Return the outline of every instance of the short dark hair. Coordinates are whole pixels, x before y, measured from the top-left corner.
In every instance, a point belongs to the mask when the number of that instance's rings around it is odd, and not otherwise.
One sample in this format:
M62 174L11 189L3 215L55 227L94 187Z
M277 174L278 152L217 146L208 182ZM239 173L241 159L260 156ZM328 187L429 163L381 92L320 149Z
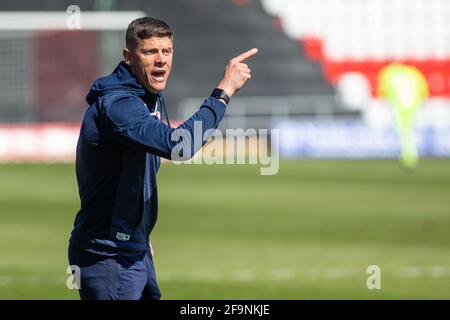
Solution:
M126 36L126 48L134 48L140 40L147 39L153 37L168 37L173 38L173 34L171 29L169 25L165 22L161 20L151 17L144 17L133 20L129 25L127 29Z

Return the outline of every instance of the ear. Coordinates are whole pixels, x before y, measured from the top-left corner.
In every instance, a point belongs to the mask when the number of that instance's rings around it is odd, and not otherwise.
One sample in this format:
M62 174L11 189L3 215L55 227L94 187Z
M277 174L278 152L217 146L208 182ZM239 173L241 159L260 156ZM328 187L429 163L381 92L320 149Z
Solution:
M131 65L131 53L129 49L128 48L124 48L123 51L123 55L125 63L129 66Z

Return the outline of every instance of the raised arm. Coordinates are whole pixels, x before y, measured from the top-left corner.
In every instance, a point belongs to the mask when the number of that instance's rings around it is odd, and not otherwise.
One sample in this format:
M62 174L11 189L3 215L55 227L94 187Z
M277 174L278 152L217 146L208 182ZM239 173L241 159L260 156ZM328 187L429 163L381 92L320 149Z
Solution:
M107 126L112 135L122 142L142 149L168 159L177 160L184 160L192 157L205 142L203 138L206 130L217 128L224 116L226 105L221 101L211 97L205 100L197 112L177 128L172 128L159 121L156 116L151 115L143 103L135 97L126 96L113 102L106 111ZM248 66L242 62L256 54L258 50L252 49L230 60L225 69L224 75L218 86L231 97L240 90L251 77L251 72ZM181 142L190 144L183 150L188 150L188 154L178 154L174 156L172 152L173 148ZM201 136L197 135L195 123L201 125ZM187 136L187 139L179 139ZM200 141L194 139L202 139Z

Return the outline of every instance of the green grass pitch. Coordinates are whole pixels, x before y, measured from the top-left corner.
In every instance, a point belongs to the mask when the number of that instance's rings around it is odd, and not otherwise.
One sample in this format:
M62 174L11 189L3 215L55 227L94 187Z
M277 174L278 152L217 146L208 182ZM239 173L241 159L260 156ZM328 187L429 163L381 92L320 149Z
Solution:
M279 174L272 176L259 176L259 167L251 165L181 165L163 164L158 177L160 202L159 221L151 237L155 248L155 262L163 299L450 299L450 160L423 160L415 172L404 171L393 161L317 161L303 161L281 161ZM73 220L79 204L73 164L44 165L40 164L2 164L0 168L0 299L78 299L77 292L66 289L67 243ZM369 290L366 285L368 265L378 265L381 269L381 289Z

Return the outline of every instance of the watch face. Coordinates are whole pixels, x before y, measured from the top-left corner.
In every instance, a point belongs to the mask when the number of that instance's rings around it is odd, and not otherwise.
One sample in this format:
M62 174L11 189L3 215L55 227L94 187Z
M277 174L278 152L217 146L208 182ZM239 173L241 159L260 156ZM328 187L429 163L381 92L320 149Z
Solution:
M223 97L222 96L224 92L224 91L219 89L215 89L213 92L213 95L217 98Z
M225 101L225 103L228 103L230 99L229 98L225 91L221 89L217 88L215 89L214 89L211 95L213 97L217 99L221 99Z

